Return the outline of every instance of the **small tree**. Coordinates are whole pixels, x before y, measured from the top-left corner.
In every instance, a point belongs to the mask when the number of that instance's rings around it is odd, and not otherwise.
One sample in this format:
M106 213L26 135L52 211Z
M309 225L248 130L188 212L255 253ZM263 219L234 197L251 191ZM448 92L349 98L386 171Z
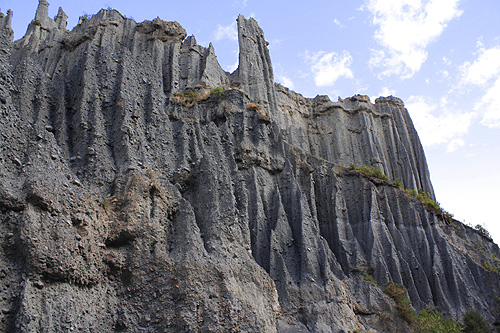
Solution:
M491 236L488 230L483 226L479 224L477 224L474 228L480 233L485 236L491 238Z
M488 327L488 325L485 320L479 312L477 311L470 310L465 313L464 318L464 325L463 332L470 333L486 333L490 331Z

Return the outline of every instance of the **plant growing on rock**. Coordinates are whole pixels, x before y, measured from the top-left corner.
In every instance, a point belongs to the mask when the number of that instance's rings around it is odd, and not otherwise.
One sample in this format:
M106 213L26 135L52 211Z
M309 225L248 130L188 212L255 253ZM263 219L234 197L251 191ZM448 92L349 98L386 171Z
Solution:
M449 318L445 318L442 313L433 308L428 308L419 312L418 319L419 332L426 333L446 333L461 332L461 328L459 324L455 321Z
M200 100L200 93L196 90L187 90L181 93L178 92L174 93L174 100L175 102L184 106L189 107L193 105L198 101Z
M481 254L485 255L486 254L485 250L482 246L477 243L474 243L473 246L476 250L477 251Z
M255 111L259 115L259 119L260 119L266 122L270 122L270 118L268 114L262 110L261 106L258 105L252 102L249 102L247 105L248 109Z
M363 280L366 281L374 286L378 287L378 283L377 282L373 277L373 276L367 273L365 273Z
M488 230L483 226L479 224L478 224L473 228L477 231L484 236L491 238L491 236Z
M470 333L486 333L490 331L488 326L486 322L482 316L478 311L474 311L470 310L471 311L467 311L464 315L463 323L464 327L463 328L463 332Z
M383 172L380 168L376 167L369 167L365 165L360 166L362 167L358 167L353 163L349 164L349 169L358 171L367 176L372 177L388 182L390 182L390 180Z
M262 108L258 105L252 102L249 102L247 105L247 107L251 110L258 111L262 111Z
M443 219L448 223L452 224L453 214L450 213L441 208L440 204L432 199L431 195L429 193L425 193L421 188L417 191L413 189L404 189L402 182L399 178L394 181L391 181L388 176L385 175L382 170L376 167L369 167L363 164L361 167L357 167L354 163L350 163L349 168L351 170L357 171L366 176L376 178L393 185L404 190L405 193L414 197L424 204L426 208L442 215ZM482 227L479 225L475 228L486 236L489 237L489 232ZM481 232L484 229L485 233Z
M99 205L106 211L108 211L111 207L111 203L107 198L103 198L105 199L99 200Z
M390 297L395 301L397 310L399 314L404 320L410 324L415 323L417 319L417 315L414 309L412 308L411 303L406 294L407 293L407 289L400 285L394 282L389 281L386 285L383 291Z
M394 182L393 180L393 185L397 186L399 188L403 188L403 185L400 179L398 177Z
M484 269L488 270L487 271L500 273L500 267L493 265L489 262L488 261L483 259L481 262Z
M223 88L221 87L217 87L210 89L210 95L218 98L223 97L225 93Z

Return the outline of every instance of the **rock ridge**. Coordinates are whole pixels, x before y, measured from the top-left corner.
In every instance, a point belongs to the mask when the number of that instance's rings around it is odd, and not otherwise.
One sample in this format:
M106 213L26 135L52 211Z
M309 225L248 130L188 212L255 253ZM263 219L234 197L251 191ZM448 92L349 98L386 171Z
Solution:
M333 102L326 96L307 98L274 82L272 65L264 34L255 20L238 16L239 66L234 73L226 73L218 63L213 45L202 47L176 22L165 22L159 18L138 23L114 10L101 10L96 15L82 17L74 30L66 30L67 16L61 8L54 19L48 17L48 1L40 0L36 14L22 39L12 42L11 11L0 15L0 277L0 331L168 331L206 331L329 332L350 331L409 332L415 329L398 315L395 302L378 287L364 280L368 274L381 286L391 281L404 285L415 310L433 307L459 321L467 310L478 309L494 330L500 322L499 247L484 235L429 208L396 185L349 169L349 165L377 167L392 180L399 179L405 189L425 192L435 199L423 148L402 100L395 97L379 97L373 104L367 96L358 95ZM181 97L192 98L193 103L182 103Z

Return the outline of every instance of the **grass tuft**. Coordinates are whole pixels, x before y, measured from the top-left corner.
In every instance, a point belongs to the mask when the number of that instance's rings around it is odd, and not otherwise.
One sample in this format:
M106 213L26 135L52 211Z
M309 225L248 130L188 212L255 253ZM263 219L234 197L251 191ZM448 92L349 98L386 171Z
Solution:
M428 308L419 312L418 320L419 332L426 333L457 333L462 332L461 328L459 323L449 318L445 318L442 313L433 308Z
M414 309L412 308L411 303L406 294L407 293L407 289L400 285L394 282L390 281L386 285L383 291L390 297L395 301L397 310L399 314L404 320L410 324L417 322L417 315Z

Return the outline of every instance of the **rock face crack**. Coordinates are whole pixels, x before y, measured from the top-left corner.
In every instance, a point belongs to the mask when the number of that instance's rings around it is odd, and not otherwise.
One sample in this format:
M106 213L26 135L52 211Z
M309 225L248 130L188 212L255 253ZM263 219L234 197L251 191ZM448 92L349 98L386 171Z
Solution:
M428 207L391 182L348 169L347 165L377 167L391 180L399 179L405 189L424 192L435 199L424 152L403 101L394 97L380 97L373 104L367 96L358 95L332 102L326 95L309 99L274 82L272 65L264 34L255 20L238 16L239 66L234 73L226 73L218 64L213 46L203 47L176 22L165 22L158 18L138 23L113 10L102 10L90 17L84 16L72 31L66 30L67 16L61 8L54 19L48 17L48 2L40 0L36 15L22 39L12 42L11 12L0 13L0 236L0 331L167 331L200 331L325 332L354 331L409 332L413 329L398 315L395 302L378 287L392 281L404 286L416 311L431 306L458 320L468 309L478 309L489 323L499 322L499 246L476 231Z

